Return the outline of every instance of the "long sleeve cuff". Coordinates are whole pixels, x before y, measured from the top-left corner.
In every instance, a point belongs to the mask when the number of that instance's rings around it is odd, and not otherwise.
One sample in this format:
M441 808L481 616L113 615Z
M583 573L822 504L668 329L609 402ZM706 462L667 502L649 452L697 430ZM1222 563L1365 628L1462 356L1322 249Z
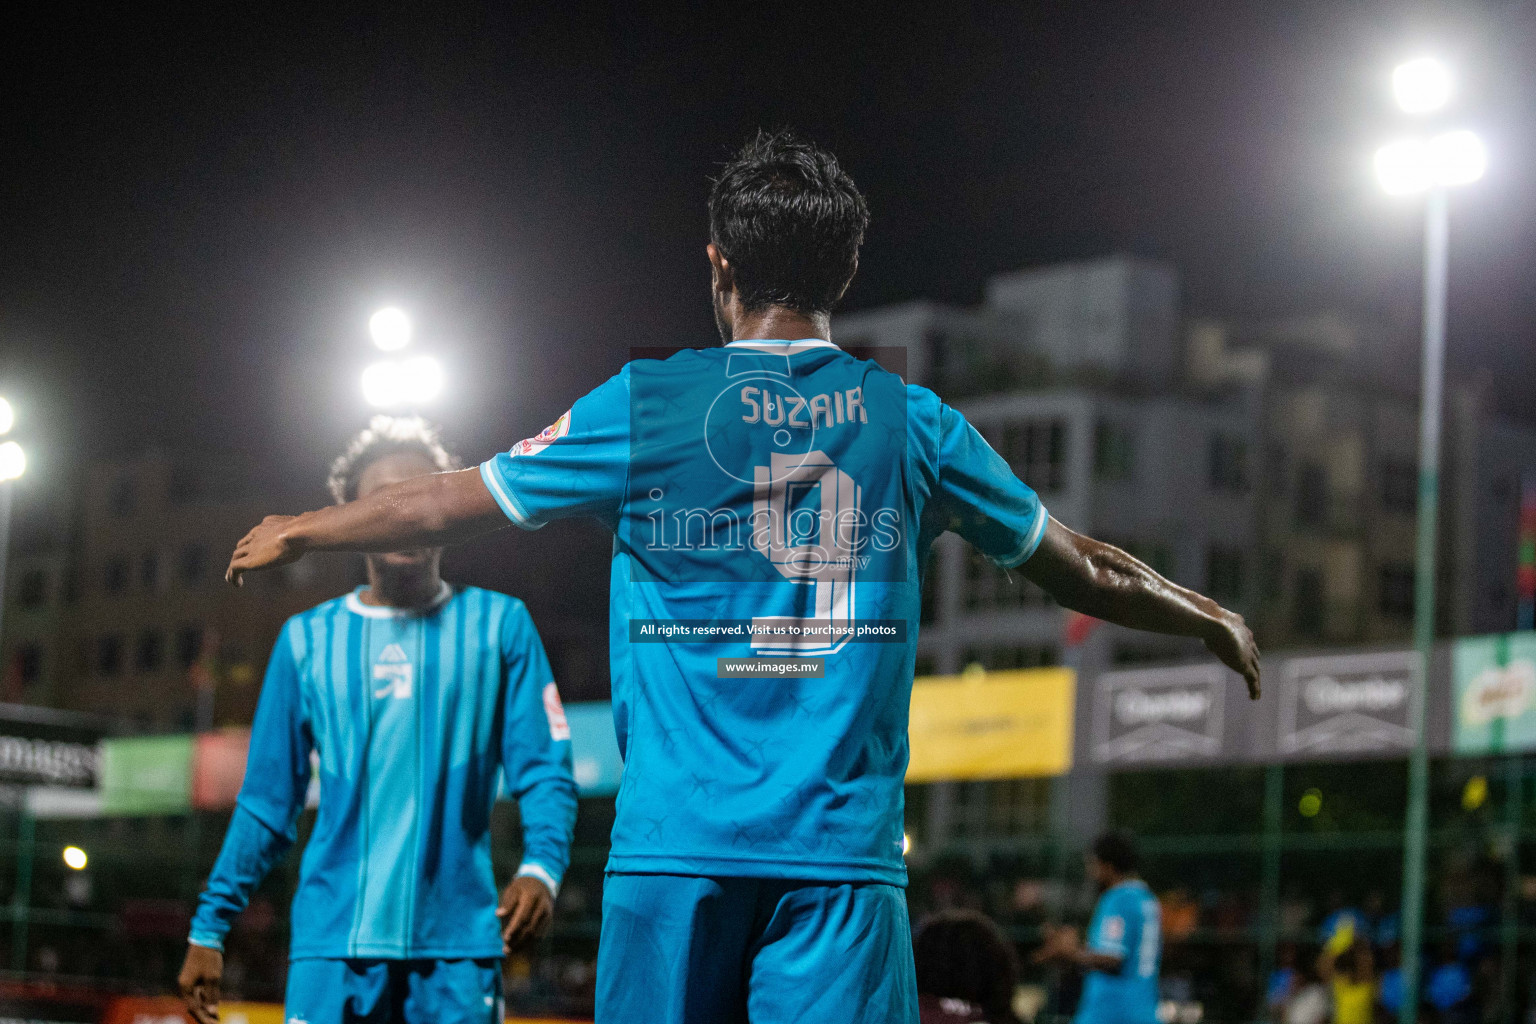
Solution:
M560 886L560 880L547 866L535 861L525 861L517 870L516 877L533 877L544 883L550 890L552 897L558 897Z

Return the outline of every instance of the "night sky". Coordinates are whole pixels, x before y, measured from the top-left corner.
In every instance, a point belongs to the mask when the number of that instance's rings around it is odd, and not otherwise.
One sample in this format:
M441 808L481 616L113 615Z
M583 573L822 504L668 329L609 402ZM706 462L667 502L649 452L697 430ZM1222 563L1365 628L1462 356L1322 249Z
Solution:
M1401 56L1436 51L1461 70L1456 122L1482 131L1493 157L1489 177L1453 200L1452 370L1493 379L1507 412L1536 420L1520 403L1536 374L1536 5L1505 2L1424 8L1402 3L1073 3L868 5L845 17L832 5L713 5L670 16L582 4L393 5L387 13L350 13L333 3L292 15L273 5L202 5L184 14L48 7L47 22L10 21L0 46L0 389L17 401L33 462L31 490L68 478L84 460L162 446L221 461L282 504L318 502L324 464L366 415L356 377L371 356L365 319L380 304L401 304L418 322L418 347L447 363L449 396L434 412L473 461L541 427L621 364L629 347L713 343L704 256L707 177L757 126L792 126L837 152L869 197L874 222L848 309L919 297L975 303L987 275L1031 264L1124 251L1177 263L1191 312L1261 317L1331 308L1402 326L1413 359L1420 240L1415 204L1378 195L1368 170L1371 151L1406 125L1392 109L1386 75Z

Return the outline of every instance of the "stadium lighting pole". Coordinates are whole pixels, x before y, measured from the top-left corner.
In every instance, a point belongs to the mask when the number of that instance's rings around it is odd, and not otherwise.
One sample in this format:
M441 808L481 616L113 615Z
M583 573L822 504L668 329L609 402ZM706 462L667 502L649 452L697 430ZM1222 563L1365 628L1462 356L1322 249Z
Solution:
M1401 970L1403 997L1399 1012L1399 1024L1417 1024L1421 972L1423 911L1427 846L1429 769L1425 718L1435 631L1437 528L1448 261L1448 188L1478 180L1486 169L1487 158L1481 142L1469 131L1452 131L1427 139L1410 139L1386 145L1376 152L1375 166L1382 189L1392 195L1424 194L1422 365L1414 609L1414 640L1422 681L1409 713L1414 742L1409 761L1407 805L1405 815L1401 923ZM1452 76L1445 66L1428 57L1398 65L1391 80L1398 107L1407 114L1430 114L1445 108L1453 90Z
M1422 959L1422 932L1428 821L1428 765L1426 709L1435 626L1435 617L1441 402L1443 372L1447 262L1447 197L1443 187L1432 188L1426 202L1421 415L1420 419L1414 637L1422 681L1411 710L1414 744L1410 755L1405 829L1401 921L1401 970L1403 997L1399 1012L1399 1024L1416 1024Z
M19 789L17 843L17 871L11 906L12 940L11 967L17 971L24 970L26 961L35 823L27 800L26 788ZM0 441L0 641L3 641L3 610L15 481L23 474L26 468L25 452L15 440ZM15 424L15 413L9 401L0 397L0 435L8 434Z

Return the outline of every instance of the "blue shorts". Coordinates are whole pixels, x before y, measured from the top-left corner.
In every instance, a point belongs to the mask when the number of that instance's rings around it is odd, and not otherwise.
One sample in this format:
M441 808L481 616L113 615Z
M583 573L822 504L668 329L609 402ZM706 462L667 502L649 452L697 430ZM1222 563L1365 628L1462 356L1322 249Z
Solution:
M912 941L904 890L877 883L823 884L790 879L717 878L665 875L609 874L605 881L596 998L596 1024L917 1024L918 1012Z
M405 960L302 958L289 963L284 1015L289 1024L501 1024L503 1017L501 959Z

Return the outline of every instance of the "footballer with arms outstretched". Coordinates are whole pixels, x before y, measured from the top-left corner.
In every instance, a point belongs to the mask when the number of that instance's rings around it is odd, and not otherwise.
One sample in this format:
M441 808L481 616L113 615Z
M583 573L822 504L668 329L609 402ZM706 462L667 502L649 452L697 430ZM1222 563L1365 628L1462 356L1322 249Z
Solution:
M441 547L413 541L367 555L368 585L291 618L279 635L259 698L245 779L220 853L193 920L179 988L198 1024L217 1021L224 938L256 886L293 842L311 775L311 752L319 758L320 806L293 902L285 1019L317 1024L370 1020L386 1024L501 1024L501 957L539 938L550 922L554 897L567 866L577 804L568 727L543 646L523 602L499 593L447 584L439 574ZM456 467L428 424L417 418L376 417L335 463L329 482L338 507L367 502L406 481ZM498 900L491 863L490 816L500 776L521 807L524 860Z
M512 523L531 530L562 516L594 516L615 534L610 586L612 687L616 731L625 762L605 886L597 1000L598 1024L916 1022L917 1007L902 858L903 784L923 566L935 537L953 529L1001 566L1014 567L1068 608L1127 626L1200 638L1258 694L1258 651L1241 617L1165 579L1126 553L1059 524L966 420L935 395L835 346L828 318L854 276L868 215L863 196L829 153L788 134L758 134L723 169L710 192L708 262L722 346L633 361L548 428L475 469L418 477L351 503L294 516L269 516L237 545L228 579L322 550L376 551L454 543Z

